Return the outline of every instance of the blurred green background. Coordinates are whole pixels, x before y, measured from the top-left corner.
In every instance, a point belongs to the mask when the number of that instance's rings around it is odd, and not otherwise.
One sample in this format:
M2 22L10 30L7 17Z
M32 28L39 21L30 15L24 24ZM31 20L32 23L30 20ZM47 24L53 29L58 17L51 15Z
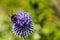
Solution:
M17 36L13 34L12 30L12 26L10 18L8 15L11 14L22 11L29 12L31 14L34 25L34 32L29 36L28 36L27 40L60 40L60 16L58 12L58 10L56 13L56 9L50 5L51 1L49 0L0 0L0 40L25 40L23 38L19 37L17 37Z

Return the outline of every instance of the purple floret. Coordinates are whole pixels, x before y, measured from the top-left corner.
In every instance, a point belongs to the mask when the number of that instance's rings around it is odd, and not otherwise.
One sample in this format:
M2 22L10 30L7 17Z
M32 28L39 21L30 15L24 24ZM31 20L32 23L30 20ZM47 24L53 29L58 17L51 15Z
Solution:
M17 18L16 22L15 20L12 21L13 27L13 29L12 27L13 31L15 34L24 38L28 37L28 35L30 35L33 31L34 26L33 28L33 26L32 19L29 13L27 12L19 12L15 14L16 16L16 20Z

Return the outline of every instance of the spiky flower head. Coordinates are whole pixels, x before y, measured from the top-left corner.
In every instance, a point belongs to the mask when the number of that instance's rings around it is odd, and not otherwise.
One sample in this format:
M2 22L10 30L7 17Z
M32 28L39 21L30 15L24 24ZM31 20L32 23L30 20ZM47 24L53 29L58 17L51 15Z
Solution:
M12 15L11 18L11 19L13 26L12 31L13 29L14 34L15 34L24 38L28 37L28 35L30 35L33 31L33 27L34 29L32 19L29 13L27 12L19 12L17 13Z

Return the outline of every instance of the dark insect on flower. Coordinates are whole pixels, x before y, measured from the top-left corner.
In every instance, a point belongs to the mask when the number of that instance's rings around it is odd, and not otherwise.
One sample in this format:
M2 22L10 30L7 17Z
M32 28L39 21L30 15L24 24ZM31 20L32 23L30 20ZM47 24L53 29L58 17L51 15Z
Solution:
M28 35L30 35L33 31L34 26L33 28L33 26L32 19L28 12L19 12L17 13L12 15L11 18L11 19L13 26L12 31L13 29L14 34L15 34L24 38L28 37Z

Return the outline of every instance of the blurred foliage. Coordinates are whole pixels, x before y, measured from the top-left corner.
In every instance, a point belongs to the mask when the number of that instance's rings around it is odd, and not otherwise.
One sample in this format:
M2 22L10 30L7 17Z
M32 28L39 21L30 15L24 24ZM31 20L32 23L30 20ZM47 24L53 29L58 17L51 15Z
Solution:
M0 0L0 40L25 40L23 38L19 37L17 37L17 36L13 34L12 30L12 26L10 18L8 15L11 14L21 11L23 11L30 12L30 13L32 17L32 19L34 23L34 32L26 39L29 40L60 40L60 19L58 18L54 15L55 13L55 12L50 6L50 0Z

